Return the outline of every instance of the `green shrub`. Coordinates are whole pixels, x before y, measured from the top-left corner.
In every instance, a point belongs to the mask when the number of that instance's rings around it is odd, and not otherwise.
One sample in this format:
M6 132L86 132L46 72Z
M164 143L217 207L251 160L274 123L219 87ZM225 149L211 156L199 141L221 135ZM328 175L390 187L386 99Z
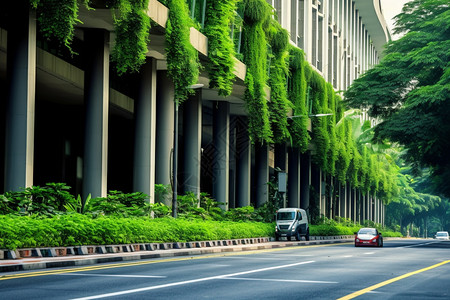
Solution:
M101 216L94 218L88 215L83 215L75 213L50 217L17 216L11 215L0 215L0 248L11 249L33 247L45 247L91 245L100 245L134 243L167 242L180 242L208 240L230 239L273 236L274 228L273 224L251 222L209 221L165 218L151 219L145 217L125 218L110 216Z
M34 186L23 189L20 191L14 191L6 193L0 197L0 213L3 214L14 213L22 215L44 215L48 216L60 213L65 210L65 205L66 205L75 201L74 197L67 191L71 188L63 183L47 183L44 187Z

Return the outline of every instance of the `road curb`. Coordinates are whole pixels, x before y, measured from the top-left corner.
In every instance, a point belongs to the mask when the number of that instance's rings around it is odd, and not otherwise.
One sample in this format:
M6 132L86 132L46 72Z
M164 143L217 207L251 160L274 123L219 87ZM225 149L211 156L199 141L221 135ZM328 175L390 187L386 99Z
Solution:
M343 237L306 241L294 241L296 242L285 241L273 242L268 238L246 239L219 241L211 241L184 243L162 243L140 244L95 246L66 247L21 249L14 251L6 250L11 257L7 259L0 260L0 272L16 272L20 271L66 267L83 266L104 263L118 262L171 257L188 256L210 254L215 254L227 252L252 251L288 247L341 243L353 241L353 237L341 236ZM31 256L23 258L18 257L12 258L18 251L20 253L26 250L35 253L41 253L41 256ZM74 248L72 253L77 253L58 257L57 252L62 248ZM121 252L116 252L110 249L115 249ZM43 253L49 256L42 256ZM98 252L93 253L94 250Z

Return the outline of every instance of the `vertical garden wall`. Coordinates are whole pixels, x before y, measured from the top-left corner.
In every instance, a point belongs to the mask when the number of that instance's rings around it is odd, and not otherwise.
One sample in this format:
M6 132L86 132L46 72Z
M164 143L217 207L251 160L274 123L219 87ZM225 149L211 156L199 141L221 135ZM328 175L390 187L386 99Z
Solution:
M206 14L202 30L208 38L209 58L206 68L209 74L210 88L217 89L220 95L230 95L234 81L235 39L231 38L230 27L237 9L243 14L243 33L240 47L247 70L245 81L246 88L244 96L249 120L249 135L252 143L286 143L304 153L310 148L314 148L312 160L326 174L343 184L347 183L365 193L376 193L386 204L397 194L396 174L398 170L393 161L384 152L358 137L369 128L360 123L354 115L345 116L341 98L324 78L309 65L302 50L289 44L288 32L280 26L276 19L273 8L263 0L207 0L205 10ZM115 47L111 53L119 74L139 71L140 66L145 62L150 29L150 20L147 14L148 0L112 0L104 2L112 9L116 34ZM200 66L197 53L189 41L189 28L196 25L191 19L186 0L166 0L161 2L169 8L169 18L166 31L166 45L168 71L175 84L176 101L183 101L189 91L185 88L197 81ZM77 16L79 2L75 0L56 1L46 0L30 0L30 6L36 9L40 28L45 36L58 39L69 48L73 37L74 26L79 22ZM308 132L308 119L311 119L312 129ZM89 0L80 2L88 7Z

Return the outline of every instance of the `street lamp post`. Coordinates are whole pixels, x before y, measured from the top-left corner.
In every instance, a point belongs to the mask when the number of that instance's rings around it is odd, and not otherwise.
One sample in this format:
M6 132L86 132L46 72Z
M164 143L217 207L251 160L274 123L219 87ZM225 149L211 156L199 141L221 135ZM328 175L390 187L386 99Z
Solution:
M178 118L179 104L176 99L174 102L174 124L173 147L173 155L172 164L173 172L172 177L173 175L172 187L173 191L172 204L172 217L177 218L177 181L178 159ZM187 87L189 89L198 89L203 87L203 84L195 84Z

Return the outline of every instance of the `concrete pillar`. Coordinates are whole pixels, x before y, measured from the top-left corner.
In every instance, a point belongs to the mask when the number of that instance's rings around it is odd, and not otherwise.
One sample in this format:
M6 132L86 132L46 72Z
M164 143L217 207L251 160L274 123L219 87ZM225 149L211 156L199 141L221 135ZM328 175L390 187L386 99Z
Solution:
M133 187L134 191L144 193L150 196L148 202L154 203L155 166L156 126L156 60L150 58L145 65L142 66L141 73L141 79L138 96L135 102L135 139L134 156L133 179Z
M248 124L246 118L240 117L236 119L236 168L237 172L236 181L236 207L240 207L249 206L251 202L251 195L250 191L251 183L251 151L250 140L248 134Z
M367 218L367 191L365 195L363 194L362 198L361 202L362 200L362 224Z
M84 200L89 193L93 197L106 197L107 193L107 165L108 143L108 125L109 103L109 32L101 29L89 29L85 31L84 40L89 50L86 55L86 63L84 93L85 105L85 133L83 171L83 194Z
M200 196L200 183L201 161L201 147L202 125L202 89L196 89L194 95L192 95L182 104L184 113L183 122L183 128L184 150L183 157L184 159L183 188L185 192L193 192L199 200Z
M306 152L308 153L300 154L300 208L304 209L309 212L310 206L310 196L311 174L311 159L310 152Z
M326 186L325 181L325 175L323 171L319 167L319 186L320 204L320 214L324 216L326 216L327 212L326 208L326 204L325 187Z
M229 158L229 209L235 208L237 207L236 198L236 161L237 157L236 148L236 119L239 117L230 115L230 126L229 149L230 153Z
M222 209L228 209L229 193L229 144L230 126L229 115L230 107L228 102L220 101L213 104L213 139L214 145L213 168L213 197L216 201L224 203Z
M22 188L33 186L34 147L35 105L36 59L36 18L34 13L29 11L29 3L13 3L15 9L10 11L13 15L10 20L10 26L15 30L12 32L8 32L7 43L7 78L9 89L9 96L6 107L5 156L5 191L18 191Z
M269 182L269 147L266 143L262 144L258 143L255 146L255 185L256 183L255 192L255 200L256 208L261 206L268 201L268 187L267 183Z
M286 144L275 144L275 153L274 162L275 168L277 168L281 169L282 172L286 172L287 154L287 149Z
M298 148L294 147L289 147L288 162L288 196L287 194L288 202L288 207L295 207L293 208L301 207L301 195L300 191L301 183L300 179L302 178L300 173L301 169L300 152ZM309 189L309 183L308 186Z
M341 210L340 217L345 218L347 218L347 183L346 183L342 185L341 202Z
M314 204L310 204L316 206L314 207L310 207L315 209L315 210L319 215L316 217L320 217L321 212L322 214L321 208L321 204L322 198L321 200L321 195L320 184L321 186L320 180L321 182L320 174L320 170L318 166L312 163L311 168L311 186L313 187L315 199L314 200Z
M274 168L279 169L283 172L287 172L287 147L285 143L281 144L275 144L274 155ZM286 207L287 203L286 202L286 193L284 192L285 193L281 193L283 200L282 207ZM299 189L299 185L298 183L298 187ZM300 197L297 198L300 199Z
M158 71L157 74L156 107L156 141L155 180L155 184L171 185L172 182L171 177L172 176L171 153L173 146L174 105L174 86L172 80L167 77L167 71ZM172 201L170 197L166 197L165 199L157 199L167 205L171 206Z

